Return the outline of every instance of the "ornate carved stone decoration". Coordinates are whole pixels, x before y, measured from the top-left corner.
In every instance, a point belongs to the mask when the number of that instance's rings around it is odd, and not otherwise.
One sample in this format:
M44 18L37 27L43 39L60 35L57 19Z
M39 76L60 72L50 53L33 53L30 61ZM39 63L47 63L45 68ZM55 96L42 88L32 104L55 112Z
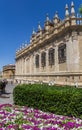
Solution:
M58 50L58 56L59 64L66 62L66 44L63 44L63 43L59 45Z
M72 34L72 41L75 40L79 39L78 38L78 35L76 31L73 31Z
M29 44L26 46L21 46L16 53L16 59L15 57L16 63L16 75L15 79L19 81L18 83L20 83L20 81L22 81L27 80L24 82L29 83L34 80L36 82L41 81L44 83L50 83L55 80L56 84L69 85L75 85L75 80L77 80L80 86L81 85L82 86L81 78L79 78L79 76L82 77L82 23L81 25L82 18L77 16L76 18L76 16L74 7L74 3L72 1L71 6L71 10L70 12L68 6L66 3L65 12L65 16L63 20L60 19L57 12L52 20L50 20L47 14L46 18L43 29L42 27L41 29L40 22L38 25L38 30L34 31L34 28L33 31Z

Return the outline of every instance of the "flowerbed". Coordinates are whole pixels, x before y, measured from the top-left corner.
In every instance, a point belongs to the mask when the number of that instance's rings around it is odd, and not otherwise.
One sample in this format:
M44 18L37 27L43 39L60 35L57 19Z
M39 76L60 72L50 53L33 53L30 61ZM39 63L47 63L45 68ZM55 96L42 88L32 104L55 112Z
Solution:
M57 115L50 113L43 112L39 110L36 109L36 110L32 108L30 108L23 106L23 107L11 105L12 104L4 104L0 105L0 130L82 130L82 120L77 118L64 116L58 115Z

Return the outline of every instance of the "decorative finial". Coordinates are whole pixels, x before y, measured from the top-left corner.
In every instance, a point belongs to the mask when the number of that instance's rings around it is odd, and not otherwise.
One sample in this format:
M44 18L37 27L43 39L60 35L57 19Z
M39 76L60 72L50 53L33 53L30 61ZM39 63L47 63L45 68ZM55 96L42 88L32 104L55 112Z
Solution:
M58 18L58 12L56 10L55 18Z
M38 31L41 31L42 29L39 21L38 26Z
M71 2L71 17L75 17L75 13L74 4L75 3Z
M17 54L19 51L19 49L17 49L16 52Z
M46 17L46 22L47 22L51 21L49 20L49 16L47 12Z
M22 48L20 44L20 46L20 51Z
M72 0L71 4L71 8L73 6L74 8L74 4Z
M58 17L58 13L57 10L53 19L53 23L56 24L57 24L59 19Z
M47 30L48 32L49 28L50 20L47 12L46 17L45 26L45 30Z
M18 51L19 50L16 50L16 54Z
M68 5L66 4L65 10L66 8L65 16L68 17L69 16Z
M33 27L32 35L35 35L36 34L34 30L34 29Z
M27 46L26 42L25 44L25 48Z
M25 46L24 43L22 43L22 50Z

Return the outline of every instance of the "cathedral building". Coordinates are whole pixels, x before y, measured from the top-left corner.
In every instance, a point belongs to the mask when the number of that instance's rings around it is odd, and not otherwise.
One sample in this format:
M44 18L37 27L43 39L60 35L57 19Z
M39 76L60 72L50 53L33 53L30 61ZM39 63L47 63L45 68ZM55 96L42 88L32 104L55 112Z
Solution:
M30 41L29 45L23 46L18 50L16 52L16 68L15 79L22 83L35 82L43 83L41 82L54 84L69 85L75 85L76 82L78 85L82 85L82 17L80 17L76 16L74 7L74 3L72 1L71 6L71 10L69 15L69 11L68 6L66 3L65 12L65 16L64 20L60 20L57 11L52 21L49 18L47 14L43 30L41 27L39 22L38 27L38 29L36 33L33 29L33 32Z

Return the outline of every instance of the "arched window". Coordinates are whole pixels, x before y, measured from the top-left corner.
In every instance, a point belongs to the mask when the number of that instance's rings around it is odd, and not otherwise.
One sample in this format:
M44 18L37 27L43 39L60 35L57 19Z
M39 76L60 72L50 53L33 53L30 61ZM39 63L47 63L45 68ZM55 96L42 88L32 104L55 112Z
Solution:
M41 55L41 63L42 67L46 66L46 52L42 52Z
M59 64L62 63L66 62L66 44L60 44L58 50L58 54Z
M37 54L35 58L36 69L37 68L39 67L39 55Z
M49 65L54 65L54 50L55 49L51 48L49 50Z

